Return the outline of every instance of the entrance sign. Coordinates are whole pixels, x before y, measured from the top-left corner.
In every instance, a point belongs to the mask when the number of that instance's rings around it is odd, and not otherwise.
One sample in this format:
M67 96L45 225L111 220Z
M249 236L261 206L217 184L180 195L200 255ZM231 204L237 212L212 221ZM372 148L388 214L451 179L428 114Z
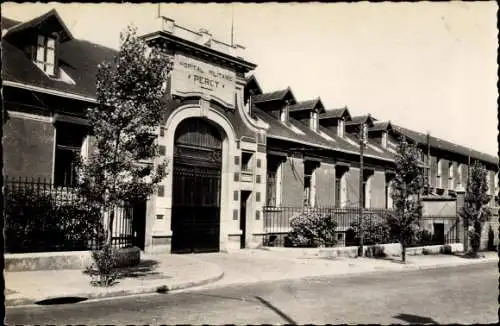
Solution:
M175 54L172 75L171 91L172 95L185 96L208 96L221 102L226 106L230 108L235 108L235 100L236 72L217 66L180 54Z

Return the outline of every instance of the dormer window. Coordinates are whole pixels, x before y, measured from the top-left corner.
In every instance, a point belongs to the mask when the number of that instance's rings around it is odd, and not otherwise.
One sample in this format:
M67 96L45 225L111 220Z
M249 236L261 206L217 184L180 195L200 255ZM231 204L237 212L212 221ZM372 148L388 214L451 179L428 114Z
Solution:
M289 114L288 109L289 109L288 104L281 109L280 116L280 121L284 123L286 123L288 122L288 118Z
M55 76L55 57L56 37L40 35L38 37L36 56L36 60L35 62L37 66L49 76Z
M316 131L318 128L319 121L319 117L317 112L312 112L311 114L310 123L310 127L311 129Z
M362 131L363 140L366 142L368 139L368 128L365 122L361 125Z
M387 132L382 132L382 135L381 144L383 148L387 148Z
M345 123L344 119L340 119L338 122L337 130L337 134L339 137L343 137L344 135L345 127Z

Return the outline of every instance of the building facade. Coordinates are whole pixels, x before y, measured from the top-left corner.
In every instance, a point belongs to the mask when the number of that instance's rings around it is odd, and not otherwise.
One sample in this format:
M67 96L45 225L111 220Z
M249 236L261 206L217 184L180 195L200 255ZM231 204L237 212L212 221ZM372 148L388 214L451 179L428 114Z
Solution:
M452 197L466 186L468 167L477 160L487 166L492 208L496 206L498 189L497 158L377 119L369 115L352 116L347 108L325 108L320 98L297 100L290 88L265 93L251 72L257 66L243 59L243 47L217 41L207 30L193 31L178 25L171 19L162 17L157 19L156 29L141 36L149 44L164 44L175 63L167 82L169 88L168 113L158 127L161 160L168 159L168 174L145 205L144 221L138 227L144 250L182 253L227 250L260 246L265 233L265 211L287 207L359 207L360 192L364 194L362 204L366 209L391 208L391 181L394 176L394 158L399 137L404 136L422 149L421 165L426 172L429 186L428 196ZM92 150L92 137L88 135L85 109L96 104L95 92L97 64L116 55L114 50L74 38L54 9L26 23L2 19L3 72L5 121L4 126L5 175L12 178L23 177L44 178L62 187L76 184L72 157L76 152L86 157ZM360 172L360 135L365 139L363 151L364 167Z

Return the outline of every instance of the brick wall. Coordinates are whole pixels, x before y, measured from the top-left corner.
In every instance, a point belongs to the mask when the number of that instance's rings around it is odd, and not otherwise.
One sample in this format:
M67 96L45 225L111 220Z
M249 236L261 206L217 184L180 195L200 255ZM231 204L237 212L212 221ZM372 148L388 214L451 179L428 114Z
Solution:
M286 161L282 165L282 206L300 207L303 205L304 193L304 167L303 160L298 158L288 157Z
M321 207L333 207L335 204L335 167L333 164L323 163L315 170L316 176L316 206Z
M346 202L346 207L359 207L359 183L360 173L359 168L353 168L351 167L345 176L346 180L347 193L346 194L347 201Z
M385 173L382 171L375 171L372 177L371 182L371 197L370 208L385 208L386 203L385 188Z
M5 175L12 177L38 177L43 178L49 181L52 179L54 142L54 127L52 123L41 121L14 117L10 117L4 126L4 137L3 142Z

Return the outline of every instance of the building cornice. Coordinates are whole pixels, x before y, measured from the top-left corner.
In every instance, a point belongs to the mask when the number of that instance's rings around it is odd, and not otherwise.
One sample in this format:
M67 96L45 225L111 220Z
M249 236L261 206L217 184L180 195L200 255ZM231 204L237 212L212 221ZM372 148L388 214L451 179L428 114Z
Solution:
M17 82L6 80L3 81L3 86L8 86L10 87L24 89L46 94L58 96L66 98L78 100L87 102L92 103L97 103L97 100L94 98L77 94L66 92L61 91L49 88L46 88L28 84Z

